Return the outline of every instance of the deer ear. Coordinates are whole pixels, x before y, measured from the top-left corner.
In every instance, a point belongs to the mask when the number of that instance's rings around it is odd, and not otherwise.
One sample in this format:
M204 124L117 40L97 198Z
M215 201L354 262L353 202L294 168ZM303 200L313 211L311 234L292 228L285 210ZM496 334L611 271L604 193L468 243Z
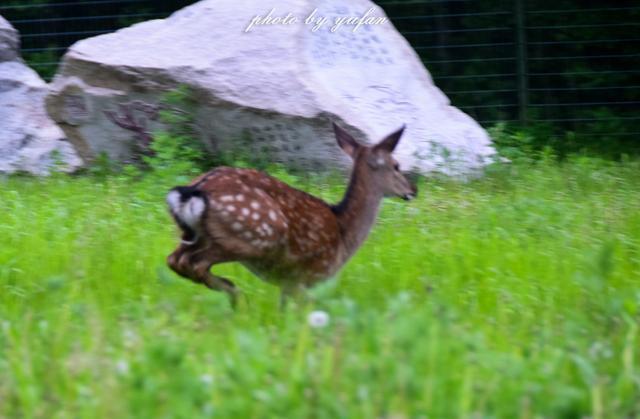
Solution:
M332 123L337 142L342 149L347 154L354 159L356 151L360 146L358 142L345 130L334 122Z
M393 152L397 145L407 125L403 125L400 129L389 135L375 146L375 150L383 150L389 153Z

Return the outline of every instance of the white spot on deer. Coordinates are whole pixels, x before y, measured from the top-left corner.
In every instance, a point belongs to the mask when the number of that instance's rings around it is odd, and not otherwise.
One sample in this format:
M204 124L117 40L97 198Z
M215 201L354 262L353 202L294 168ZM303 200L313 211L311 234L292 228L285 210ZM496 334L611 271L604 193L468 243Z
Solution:
M317 241L319 237L318 236L315 232L311 231L310 230L307 234L307 235L311 240L316 241Z
M240 194L238 194L238 196L237 194L235 198L236 200L236 201L240 202L244 202L245 198L244 195Z
M256 212L255 211L252 215L252 219L256 220L260 219L260 214Z
M268 214L270 219L274 221L276 221L277 220L277 216L275 212L276 211L271 210L270 209Z
M245 231L243 234L243 236L244 238L249 240L253 238L253 234L249 231Z
M221 214L222 217L228 217L229 215L230 214L226 211L222 211Z
M231 225L233 226L231 226L234 231L238 231L242 230L243 226L238 222L236 222Z
M234 197L230 195L225 195L220 198L220 201L226 202L230 202L234 200Z
M225 208L230 212L234 212L236 209L236 207L232 205L229 205Z
M265 235L269 235L269 236L273 234L273 230L270 225L266 223L262 223L261 226L262 230L264 231Z
M250 204L252 208L256 210L260 209L260 203L259 203L256 201L252 201L251 204Z
M242 207L241 213L242 211L242 215L247 216L251 215L250 214L250 210L248 208L244 207L243 209Z

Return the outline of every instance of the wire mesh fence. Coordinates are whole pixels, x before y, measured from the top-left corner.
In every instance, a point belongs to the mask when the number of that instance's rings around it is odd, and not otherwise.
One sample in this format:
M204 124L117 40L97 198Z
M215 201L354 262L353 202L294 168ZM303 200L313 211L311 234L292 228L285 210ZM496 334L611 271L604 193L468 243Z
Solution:
M551 1L477 1L467 0L445 1L432 0L418 2L384 1L380 2L400 30L417 50L436 81L453 102L487 126L502 121L534 125L548 135L564 135L564 141L599 140L605 145L613 139L637 149L640 96L640 82L638 68L640 53L640 3L620 1L606 5L601 2ZM566 137L567 130L574 134Z
M378 4L383 7L395 25L417 51L439 87L448 95L454 105L460 107L486 127L502 122L534 126L545 135L561 136L563 141L581 141L622 142L634 149L640 149L640 111L640 4L635 0L619 0L615 2L564 0L379 0ZM162 17L193 2L186 0L165 0L161 2L150 0L11 0L0 3L0 13L21 32L23 55L29 64L47 79L54 74L60 58L71 44L84 38L110 32L137 22Z

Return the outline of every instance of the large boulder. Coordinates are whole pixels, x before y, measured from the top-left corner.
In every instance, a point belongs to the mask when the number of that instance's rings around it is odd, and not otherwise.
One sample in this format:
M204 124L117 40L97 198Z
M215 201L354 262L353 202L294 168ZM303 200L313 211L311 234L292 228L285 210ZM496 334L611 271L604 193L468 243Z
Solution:
M80 166L82 162L60 128L48 117L44 105L44 99L48 91L47 84L30 68L25 65L18 52L19 44L18 32L0 15L0 173L26 172L38 175L48 174L54 165L57 170L70 171Z
M0 15L0 62L11 61L19 60L18 47L19 49L19 39L17 31Z
M242 147L246 153L266 152L272 160L303 167L345 166L348 162L336 145L329 120L339 121L363 141L372 143L406 123L408 128L396 154L404 167L422 171L466 172L484 166L495 153L487 133L471 118L450 104L447 98L437 87L415 52L389 21L383 22L384 12L368 0L282 0L274 11L261 0L204 0L179 11L166 19L145 22L108 34L80 41L69 49L52 84L52 92L47 100L48 111L86 159L104 151L117 160L129 160L137 142L147 142L149 133L157 128L157 106L162 93L182 85L190 86L197 104L196 122L203 140L212 151ZM335 19L358 16L370 19L356 29L353 21L335 29ZM319 28L304 21L309 17L328 20ZM274 19L288 16L286 20L273 25Z

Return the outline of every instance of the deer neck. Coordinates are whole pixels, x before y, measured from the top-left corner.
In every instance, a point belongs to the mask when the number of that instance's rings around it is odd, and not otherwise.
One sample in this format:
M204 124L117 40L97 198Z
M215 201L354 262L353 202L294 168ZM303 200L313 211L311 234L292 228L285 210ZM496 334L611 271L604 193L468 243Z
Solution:
M366 168L356 165L353 170L347 190L341 202L337 205L333 209L339 224L342 241L345 247L347 259L353 255L362 244L368 235L376 219L382 198L383 194L372 185L368 174Z

